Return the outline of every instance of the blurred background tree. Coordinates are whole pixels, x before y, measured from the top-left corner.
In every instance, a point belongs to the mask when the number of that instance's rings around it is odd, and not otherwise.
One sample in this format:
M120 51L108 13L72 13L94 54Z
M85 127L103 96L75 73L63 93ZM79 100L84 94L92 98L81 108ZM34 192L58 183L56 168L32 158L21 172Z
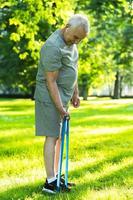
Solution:
M83 99L87 99L88 94L92 88L97 88L103 85L107 82L110 88L110 94L115 98L121 98L122 89L124 84L133 85L133 81L132 77L133 73L132 54L132 39L133 32L132 21L132 17L133 13L132 8L131 1L121 0L112 1L102 0L83 0L85 1L75 0L72 1L68 0L56 0L52 1L44 0L1 0L0 7L0 66L0 84L3 84L7 88L14 88L18 87L27 94L31 93L33 95L35 84L35 77L36 75L40 48L52 32L64 25L69 17L74 13L84 13L89 17L91 25L91 31L89 37L82 42L78 47L80 55L79 64L79 81L80 95L83 96ZM114 85L113 95L110 85Z
M73 13L74 5L70 1L64 0L62 2L59 0L52 1L46 0L7 0L6 2L2 0L0 4L0 47L1 51L0 56L0 77L1 83L7 87L19 87L27 93L34 91L35 82L35 78L37 70L37 66L39 57L39 52L42 45L51 33L56 29Z
M89 82L85 81L88 86L86 88L83 83L82 89L84 90L84 88L87 90L91 87L99 86L104 83L104 79L108 76L114 81L114 85L113 98L120 98L122 91L122 84L125 83L133 87L133 64L132 60L133 56L133 50L132 46L133 42L133 32L132 19L133 13L132 6L132 1L120 0L113 0L109 1L105 0L86 0L82 2L77 0L76 13L81 11L85 13L90 17L91 25L91 31L89 39L81 48L80 54L82 62L82 69L80 74L81 78L86 76L88 76L88 81ZM85 94L89 92L87 91L86 90ZM87 67L88 71L85 71ZM86 99L86 96L83 98Z

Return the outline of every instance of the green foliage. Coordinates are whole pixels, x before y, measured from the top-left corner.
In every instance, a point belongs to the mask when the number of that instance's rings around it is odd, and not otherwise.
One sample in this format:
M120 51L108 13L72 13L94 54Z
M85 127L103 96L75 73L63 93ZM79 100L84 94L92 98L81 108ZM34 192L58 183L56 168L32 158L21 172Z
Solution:
M1 82L7 85L14 86L19 85L17 86L22 86L28 89L34 85L35 81L35 75L37 70L37 66L39 57L39 52L41 47L44 42L52 32L61 25L72 12L73 4L68 1L64 0L61 2L58 0L54 1L32 0L22 0L24 1L19 0L17 1L10 0L6 1L2 1L0 7L0 22L1 26L0 31L0 40L1 38L0 47L1 51L0 66L0 74Z
M83 41L79 46L79 51L80 55L79 60L79 82L81 94L85 87L86 89L85 95L87 95L89 89L99 87L104 84L106 79L110 80L110 83L115 81L116 73L119 71L122 82L133 86L132 72L133 74L133 56L132 52L133 34L132 18L133 12L131 8L131 1L121 0L114 1L114 0L109 1L105 0L86 0L82 1L76 0L71 1L65 0L60 1L58 0L53 1L43 0L6 0L1 0L0 7L0 47L1 51L0 60L0 82L8 86L13 87L19 86L25 91L30 92L31 88L33 88L35 84L35 75L36 75L40 49L42 45L46 40L50 34L58 28L61 28L66 22L69 17L72 13L85 13L89 18L91 26L91 30L88 38ZM84 80L84 77L89 77Z
M110 76L110 77L114 74L113 82L115 78L115 74L119 69L120 75L122 78L123 82L127 83L131 86L133 81L132 76L133 65L132 60L132 38L133 32L132 20L133 11L132 13L130 2L124 0L116 1L97 0L95 1L87 0L82 2L77 1L77 7L76 9L78 13L81 9L90 17L91 25L91 32L88 41L82 46L80 51L81 59L81 68L80 72L81 74L86 72L91 79L89 82L92 87L96 87L104 83L106 76ZM88 68L88 70L85 69Z

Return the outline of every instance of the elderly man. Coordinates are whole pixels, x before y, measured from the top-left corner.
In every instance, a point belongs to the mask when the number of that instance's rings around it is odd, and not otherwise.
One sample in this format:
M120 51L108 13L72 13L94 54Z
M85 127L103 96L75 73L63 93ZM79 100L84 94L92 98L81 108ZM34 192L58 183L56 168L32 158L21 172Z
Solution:
M58 165L60 145L60 133L63 117L69 115L68 110L68 105L70 101L75 108L79 107L80 103L79 96L77 80L78 64L78 53L76 45L77 44L86 37L89 31L89 25L87 17L79 14L74 14L69 20L67 24L64 28L56 30L46 41L44 45L42 46L40 54L40 59L36 81L36 88L34 96L35 100L35 108L36 136L45 136L44 153L44 160L47 178L42 190L51 193L56 193L56 192ZM60 185L62 190L70 190L70 188L64 188L64 180L62 176Z

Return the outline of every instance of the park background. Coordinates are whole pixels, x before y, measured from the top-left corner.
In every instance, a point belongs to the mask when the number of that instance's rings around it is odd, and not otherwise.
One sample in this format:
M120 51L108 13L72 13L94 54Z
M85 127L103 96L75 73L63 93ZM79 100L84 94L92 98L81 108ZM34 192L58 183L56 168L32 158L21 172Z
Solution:
M122 200L133 199L133 180L132 160L133 150L133 127L132 123L133 119L133 58L133 28L132 23L133 9L133 5L132 1L120 0L86 0L82 1L76 0L57 0L53 1L43 0L1 0L0 3L0 106L0 143L1 141L0 154L1 161L0 168L0 177L1 193L0 199L5 200L13 199L17 200L23 199L27 200L36 199L50 199L105 200ZM44 139L34 136L34 104L33 97L35 86L35 79L37 71L39 56L39 52L41 47L52 32L59 28L63 27L69 18L73 13L79 13L87 15L91 25L91 30L88 38L84 39L78 46L79 54L79 86L81 101L81 107L77 109L70 108L71 113L70 164L70 172L69 176L70 180L75 181L77 185L70 194L59 194L53 197L41 193L41 187L44 182L45 174L43 166L42 150Z

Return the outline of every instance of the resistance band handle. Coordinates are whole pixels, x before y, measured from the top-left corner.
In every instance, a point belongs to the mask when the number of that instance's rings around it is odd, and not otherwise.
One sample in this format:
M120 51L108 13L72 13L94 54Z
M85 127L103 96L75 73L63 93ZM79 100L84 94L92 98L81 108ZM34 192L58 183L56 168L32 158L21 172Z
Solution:
M65 121L66 120L70 120L70 115L65 115L67 116L64 116L63 120Z

